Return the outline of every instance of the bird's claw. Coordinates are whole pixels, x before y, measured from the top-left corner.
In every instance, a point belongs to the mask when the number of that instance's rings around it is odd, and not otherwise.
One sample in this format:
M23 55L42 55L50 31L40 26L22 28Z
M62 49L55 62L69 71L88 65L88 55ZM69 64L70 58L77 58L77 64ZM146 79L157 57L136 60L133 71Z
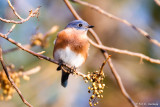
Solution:
M59 61L59 66L57 67L57 71L61 70L62 69L62 65L64 63L61 61Z
M71 68L71 73L75 72L76 71L76 67L74 66L72 67Z

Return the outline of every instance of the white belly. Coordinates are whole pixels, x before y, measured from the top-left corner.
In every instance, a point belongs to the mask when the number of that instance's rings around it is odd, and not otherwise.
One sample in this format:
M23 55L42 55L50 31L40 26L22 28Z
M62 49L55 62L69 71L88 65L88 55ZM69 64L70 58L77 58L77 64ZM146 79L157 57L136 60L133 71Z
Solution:
M61 60L65 63L71 66L73 66L77 68L77 67L81 66L84 61L84 57L80 54L75 53L68 47L64 48L66 49L57 49L54 54L54 59L58 61Z

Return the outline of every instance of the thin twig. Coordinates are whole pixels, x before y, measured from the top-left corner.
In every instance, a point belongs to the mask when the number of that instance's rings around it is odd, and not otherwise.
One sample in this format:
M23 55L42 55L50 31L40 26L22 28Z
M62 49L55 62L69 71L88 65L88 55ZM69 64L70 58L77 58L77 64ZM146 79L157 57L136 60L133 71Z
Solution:
M130 23L126 20L120 18L113 15L112 14L105 11L99 7L95 5L91 4L88 3L80 0L71 0L82 5L89 7L102 14L102 15L106 15L105 16L118 21L125 24L130 27L137 31L138 32L142 35L146 37L148 39L149 39L150 42L160 47L160 43L156 40L151 38L151 36L145 31L141 29ZM159 0L155 0L157 1Z
M39 15L39 11L40 7L39 7L34 11L30 11L29 16L26 18L19 21L11 20L4 19L0 17L0 20L6 23L12 23L17 24L21 24L27 21L32 17L34 17L38 15Z
M16 26L16 24L13 24L9 31L7 32L6 36L10 34Z
M35 53L35 52L24 47L19 43L15 42L13 39L9 38L6 36L0 33L0 36L10 42L18 47L23 50L39 58L41 58L47 60L56 64L58 64L58 61L54 60L50 58L37 53Z
M160 5L160 1L158 0L154 0L159 7Z
M93 41L89 38L88 39L88 40L90 43L91 44L97 48L110 51L122 54L126 54L127 55L139 57L139 58L144 59L152 63L160 64L160 60L159 59L155 59L151 58L150 57L145 55L141 53L132 52L127 50L123 50L115 48L108 47L103 45L99 45Z
M11 3L10 0L8 0L8 3L10 7L13 11L13 13L19 18L17 19L23 20L23 18L21 18L21 16L17 13L15 9Z
M23 50L39 58L41 58L57 64L58 64L58 62L54 60L51 59L51 58L44 56L40 54L38 54L28 49L24 48L21 44L16 42L12 39L7 37L7 35L5 35L1 33L0 32L0 36L7 40L13 44L14 44ZM133 105L135 104L128 94L123 86L121 79L113 66L112 61L111 63L111 59L108 60L109 67L110 65L111 70L115 77L119 86L120 86L120 88L123 94ZM20 21L9 20L0 18L0 20L5 22L8 23L12 23L19 24L29 20L30 17L35 17L33 16L38 14L38 12L39 8L37 11L37 9L33 12L31 11L29 16L25 19ZM90 30L90 32L91 32L98 43L98 44L102 45L102 44L97 35L93 30ZM69 0L64 0L66 4L69 8L71 7L70 11L71 9L71 11L75 9L72 9L72 7L68 1ZM102 51L107 59L108 55L103 49ZM80 18L78 15L78 13L77 16L77 20L78 18L78 17ZM67 5L67 1L68 3L70 5ZM74 10L75 13L76 14L76 13Z
M47 38L58 30L59 27L55 25L55 26L53 26L50 30L44 34L43 41L42 41L45 44L47 43ZM15 48L11 48L11 49L5 50L3 51L3 54L6 54L17 50L20 50L20 48L16 47ZM33 46L36 46L34 44L26 44L26 45L23 45L24 48L31 49ZM9 35L13 29L14 29L12 25L12 27L7 34L3 34L6 35L6 36ZM14 24L15 25L15 24ZM14 26L15 27L15 26Z
M40 59L43 59L56 64L59 65L59 62L46 56L36 53L33 51L24 47L19 43L15 42L13 39L9 38L3 34L0 33L0 37L4 38L5 39L11 43L15 45L22 50L23 50L33 55L34 56L35 56ZM72 67L68 65L64 64L62 65L70 69L72 69ZM79 75L81 75L81 73L79 73L79 72L74 70L75 73Z
M10 76L4 63L2 55L2 50L0 46L0 61L4 70L7 77L11 84L15 89L24 103L29 107L32 107L32 105L27 102L23 96L21 92L15 84L11 77Z
M13 24L9 31L5 34L0 33L1 34L7 36L13 31L16 26L16 24Z
M64 72L75 74L84 78L85 76L86 78L86 75L80 72L79 72L75 69L70 68L69 67L70 71L65 69L63 66L61 67Z
M25 19L21 18L15 10L13 6L12 5L9 0L8 1L9 5L13 11L16 16L20 19L22 20L20 21L9 20L1 18L0 19L0 20L6 23L14 23L14 24L9 31L5 34L0 33L0 37L1 37L7 40L11 43L17 46L18 48L23 50L41 59L44 59L53 63L58 64L59 64L59 62L48 57L34 52L21 45L21 44L16 42L12 39L7 36L12 32L15 27L15 24L20 24L25 22L29 20L30 18L35 16L39 14L38 11L39 13L39 8L41 7L38 7L33 13L31 9L29 16ZM24 103L30 107L33 107L25 100L20 91L16 86L9 74L6 67L5 67L2 56L2 51L0 47L0 60L4 70L6 74L9 81L10 81L12 85L16 90ZM32 74L38 71L39 69L40 68L36 68L36 71L34 68L34 71L30 71L20 74L23 75L27 75ZM48 31L44 37L45 39L49 36L48 35L56 31L58 29L56 28L52 29L49 33ZM75 74L82 76L82 75L85 76L85 74L83 74L74 70ZM64 64L61 66L64 66L70 69L73 69L69 66ZM6 53L14 50L17 50L17 48L16 48L6 51ZM27 45L27 47L31 48L31 45Z
M53 26L52 27L49 31L44 34L44 40L45 42L48 37L49 36L58 31L59 27L60 26L55 25Z
M40 66L36 66L38 67L32 68L32 69L27 71L21 72L17 75L21 76L28 76L36 73L40 71L41 67Z
M116 80L116 81L120 88L122 93L128 100L132 105L132 106L137 107L135 103L126 91L124 87L120 77L115 68L113 65L112 60L111 62L111 58L107 61L108 63L110 68ZM74 9L68 0L64 0L65 3L69 9L76 19L82 19L80 17ZM89 30L92 35L95 39L98 44L101 45L102 45L102 43L99 38L97 34L95 33L93 29L91 29ZM104 50L101 50L107 60L108 57L108 53Z
M111 55L109 55L107 59L103 62L100 68L100 74L104 73L103 72L103 69L107 61L110 59Z

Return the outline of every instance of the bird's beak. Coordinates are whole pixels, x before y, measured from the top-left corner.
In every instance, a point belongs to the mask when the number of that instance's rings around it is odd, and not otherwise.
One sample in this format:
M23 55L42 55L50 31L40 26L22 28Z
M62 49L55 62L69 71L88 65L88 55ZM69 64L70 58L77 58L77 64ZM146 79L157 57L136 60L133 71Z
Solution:
M93 28L94 26L93 25L89 25L88 28Z

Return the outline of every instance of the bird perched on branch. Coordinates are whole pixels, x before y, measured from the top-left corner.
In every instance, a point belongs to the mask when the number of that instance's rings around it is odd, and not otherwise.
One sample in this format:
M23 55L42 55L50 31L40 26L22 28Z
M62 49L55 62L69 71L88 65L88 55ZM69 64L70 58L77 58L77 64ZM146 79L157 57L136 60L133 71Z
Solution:
M74 20L67 25L64 30L60 31L57 36L57 39L55 40L55 44L53 52L54 59L58 61L59 63L59 68L58 66L57 70L61 70L61 64L63 64L63 63L75 68L77 68L79 67L85 62L88 55L89 44L87 38L87 32L89 28L93 28L95 26L89 25L86 21L80 20ZM64 87L68 86L67 85L68 78L70 74L62 70L61 85Z

